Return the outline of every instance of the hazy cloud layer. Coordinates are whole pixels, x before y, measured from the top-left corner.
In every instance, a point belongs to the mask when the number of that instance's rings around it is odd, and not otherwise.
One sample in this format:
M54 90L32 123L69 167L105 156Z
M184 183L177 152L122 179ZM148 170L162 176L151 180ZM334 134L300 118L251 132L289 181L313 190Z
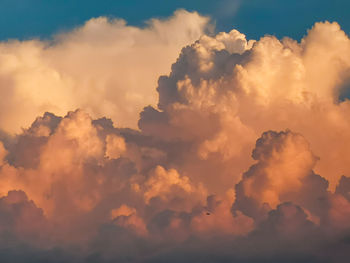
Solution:
M349 256L350 214L350 149L350 103L342 95L350 80L350 40L337 23L317 23L300 43L288 38L280 40L269 35L257 41L247 39L237 30L212 36L203 35L194 43L183 48L170 73L159 78L157 90L159 97L158 106L147 106L148 100L139 100L146 106L140 114L139 130L122 127L124 116L128 122L141 105L118 97L130 91L140 96L150 92L147 82L123 88L111 88L112 95L100 86L100 79L90 82L98 72L118 78L119 84L127 80L127 74L114 75L113 54L121 52L118 58L125 56L134 74L161 73L152 68L153 61L145 68L136 62L143 55L153 57L160 52L164 37L173 50L202 34L208 19L181 11L168 21L153 21L149 29L130 28L116 21L108 22L103 19L91 20L82 28L57 38L57 43L36 50L45 53L57 70L69 70L67 82L54 89L61 97L51 97L61 110L73 109L66 114L41 113L34 121L30 116L46 109L34 104L39 107L29 113L8 98L0 106L9 113L1 115L4 129L8 131L6 120L22 124L23 120L33 123L16 135L0 132L0 241L2 262L309 262L346 262ZM15 99L13 91L35 92L23 97L29 103L47 97L41 90L44 82L31 82L21 78L35 75L37 68L26 68L26 73L14 81L12 73L4 65L2 92ZM32 54L24 47L41 43L3 43L13 53ZM126 33L117 43L124 43L128 48L117 50L107 40L114 37L109 30ZM129 32L143 35L134 49L129 46ZM95 56L104 57L105 68L100 68ZM191 24L190 31L182 30L177 23ZM108 108L108 101L122 110ZM37 75L44 78L47 71L43 70ZM192 23L184 23L184 19L194 19ZM48 89L55 86L49 80ZM70 105L66 98L74 100ZM133 112L128 115L128 106Z

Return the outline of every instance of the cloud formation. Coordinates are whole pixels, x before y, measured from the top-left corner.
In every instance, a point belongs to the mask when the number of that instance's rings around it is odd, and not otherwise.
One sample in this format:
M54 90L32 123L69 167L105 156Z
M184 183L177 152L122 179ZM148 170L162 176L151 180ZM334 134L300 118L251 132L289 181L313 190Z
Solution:
M0 43L0 90L2 97L0 104L0 111L7 113L0 116L0 129L12 132L19 132L20 128L29 126L33 119L47 110L63 116L67 111L78 108L84 108L94 116L99 117L108 116L121 126L136 128L139 113L146 104L156 105L157 95L154 88L159 75L168 73L172 62L176 59L182 47L196 40L210 28L209 18L183 10L179 10L171 17L167 19L153 19L147 22L143 28L130 26L123 20L104 17L92 18L82 26L72 31L55 35L52 40L42 41L37 39L20 42L15 39Z
M272 36L266 36L259 40L247 40L245 35L235 30L214 36L202 35L208 20L194 13L179 11L168 21L153 20L145 29L130 28L119 21L108 21L103 18L88 21L84 27L57 37L55 42L32 53L25 48L29 45L44 45L40 42L11 42L1 44L15 54L23 54L23 64L31 53L31 64L43 52L47 63L55 66L48 71L30 67L14 81L14 73L4 66L2 80L9 79L8 85L19 85L3 96L23 93L26 102L39 107L30 112L11 111L11 100L5 100L1 107L10 109L1 123L7 132L8 120L19 123L42 111L40 97L28 92L39 92L45 82L28 82L24 76L68 76L64 85L60 82L57 92L63 96L54 99L61 111L70 110L67 114L42 113L26 128L16 134L0 132L0 230L3 235L0 245L7 248L0 253L3 262L28 262L28 255L35 262L302 262L347 262L350 230L350 173L348 163L350 137L350 103L342 95L350 78L350 40L337 23L317 23L299 43L289 38L279 40ZM145 104L138 122L139 129L126 128L118 114L129 121L140 105L125 99L124 88L105 90L109 78L114 76L114 58L131 58L123 64L138 67L144 53L147 61L163 48L173 50L199 37L195 42L183 48L170 73L159 78L157 90L159 97L158 105L148 106L148 100L139 101ZM149 91L147 82L126 88L138 96ZM140 72L146 76L149 69L155 74L163 73L163 65L151 60L160 71L140 66ZM111 116L108 101L122 109ZM192 21L186 30L177 25L187 19ZM117 77L120 84L129 78L123 73ZM103 58L105 68L99 68L98 56ZM117 48L112 44L116 40L113 32L120 37ZM132 114L128 116L127 107L132 107ZM65 96L74 100L71 105ZM50 82L49 89L57 87Z

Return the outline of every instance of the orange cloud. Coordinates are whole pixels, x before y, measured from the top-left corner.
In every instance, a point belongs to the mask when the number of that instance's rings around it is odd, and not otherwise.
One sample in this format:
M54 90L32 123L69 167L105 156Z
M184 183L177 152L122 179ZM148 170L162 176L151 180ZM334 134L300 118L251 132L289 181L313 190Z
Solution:
M8 85L8 89L0 88L5 98L0 104L0 110L7 113L0 117L1 129L18 133L0 132L0 232L10 235L19 247L22 241L32 249L32 242L47 250L59 247L68 258L65 262L156 262L174 258L175 262L184 262L190 258L213 262L211 254L226 261L257 261L262 258L272 258L276 262L282 262L286 255L295 255L295 262L305 260L300 256L307 255L308 262L322 258L319 249L327 246L332 253L337 245L343 246L349 230L349 169L348 160L350 145L349 100L340 97L350 79L350 40L337 23L317 23L299 43L289 38L280 40L268 35L259 40L249 40L237 30L212 36L202 35L208 25L208 18L184 11L179 11L169 20L153 20L143 29L127 26L124 21L101 18L93 19L74 31L57 36L52 44L40 41L0 43L0 83ZM172 66L170 74L159 77L157 90L160 99L155 107L154 79L160 74L166 74L168 67L183 46L180 56ZM134 129L139 111L145 106L138 121L139 129ZM326 255L328 262L342 262L332 256ZM30 126L19 131L19 127L35 120ZM6 243L1 237L0 246Z

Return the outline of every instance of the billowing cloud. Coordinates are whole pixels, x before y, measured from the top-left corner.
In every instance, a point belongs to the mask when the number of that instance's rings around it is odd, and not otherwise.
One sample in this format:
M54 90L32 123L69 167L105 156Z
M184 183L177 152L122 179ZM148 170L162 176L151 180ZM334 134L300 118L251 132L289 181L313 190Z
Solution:
M7 110L1 125L6 132L26 122L33 122L16 134L0 132L0 230L5 239L0 238L0 245L5 246L8 236L7 250L0 251L0 258L7 262L21 251L16 262L25 262L29 254L37 262L339 262L347 262L350 230L350 169L348 163L350 144L349 101L343 95L350 77L350 40L337 23L317 23L299 43L289 38L280 40L268 35L257 41L248 39L236 30L214 36L202 35L209 21L195 13L179 11L170 20L153 20L143 29L126 26L124 22L102 18L90 20L83 27L56 37L52 43L36 41L1 43L5 54L11 54L2 62L1 81L11 88L1 90L6 98L0 106ZM155 107L151 87L156 74L166 73L169 60L174 60L179 47L195 42L183 48L170 73L159 78L157 90L160 99ZM137 130L132 126L141 107ZM48 81L47 76L58 81Z
M219 34L215 37L205 36L192 45L184 48L177 62L173 65L171 75L160 77L158 86L159 98L159 109L146 108L141 115L139 126L143 132L169 140L179 139L187 142L191 149L190 154L195 154L209 162L216 157L225 160L218 165L222 168L229 166L232 173L239 175L249 163L247 161L256 139L264 131L289 129L302 134L309 141L315 155L320 158L314 170L329 180L333 190L340 175L350 173L346 160L349 138L349 100L339 100L339 88L349 81L350 42L348 36L342 31L337 23L316 23L300 43L288 38L279 40L272 36L266 36L256 42L246 41L243 35L234 30L228 34ZM194 173L202 171L197 166ZM191 166L196 165L191 159Z
M169 72L171 63L175 60L182 47L194 41L210 28L209 19L196 13L179 10L171 18L162 20L152 19L142 28L130 26L123 20L104 17L93 18L75 30L54 36L52 40L44 41L35 39L21 42L14 40L0 43L0 90L2 98L0 105L0 111L7 113L0 116L0 128L7 131L18 132L20 128L29 126L32 119L44 112L49 111L61 115L72 109L84 108L97 117L108 116L121 126L136 128L139 113L146 104L155 105L157 100L155 88L158 76Z

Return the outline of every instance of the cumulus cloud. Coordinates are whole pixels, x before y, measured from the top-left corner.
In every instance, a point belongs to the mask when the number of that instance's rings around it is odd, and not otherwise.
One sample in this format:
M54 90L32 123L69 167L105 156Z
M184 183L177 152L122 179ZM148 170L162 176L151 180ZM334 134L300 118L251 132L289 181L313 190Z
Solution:
M78 262L90 259L100 262L115 260L123 262L145 260L156 262L165 256L173 258L179 249L189 257L200 259L200 254L213 253L208 258L220 258L221 253L226 253L225 257L235 260L255 260L260 257L270 257L277 262L285 253L294 254L293 259L318 258L317 249L331 240L341 241L338 236L348 229L349 210L347 177L342 177L334 193L328 191L328 181L312 171L317 159L313 154L307 141L302 135L290 131L266 132L257 140L252 156L258 162L249 168L235 188L214 195L208 192L210 185L196 184L192 178L181 174L174 168L167 169L158 164L151 169L144 169L143 163L152 158L166 166L172 166L167 161L152 154L145 159L134 148L144 148L148 141L148 152L165 150L169 144L155 140L150 142L150 137L137 131L116 128L106 119L94 120L80 109L61 118L47 113L37 119L28 130L24 130L21 140L30 140L38 136L44 139L36 141L38 160L28 157L29 166L23 166L12 159L1 166L2 198L6 205L2 214L7 223L2 224L3 230L16 236L17 247L22 242L31 245L30 250L40 248L46 260L55 254L51 251L58 245L65 255L64 260ZM114 145L113 149L119 150L121 144L124 152L112 158L108 154L108 138L114 138L124 143ZM304 240L320 239L318 243L303 248ZM253 245L260 249L251 255L245 249ZM41 125L51 132L34 133ZM22 203L30 207L15 213ZM224 247L216 247L218 242L228 242ZM26 223L20 220L34 220L36 224ZM71 248L79 246L79 250L72 254ZM273 245L276 239L283 241L279 244ZM290 243L295 244L295 248L290 250ZM208 244L217 244L208 250ZM192 250L194 245L202 249ZM27 193L33 201L28 202ZM142 255L134 253L143 247L140 251ZM12 225L18 221L18 228ZM18 138L14 143L21 143ZM198 156L198 161L204 161Z
M45 236L45 228L47 224L45 217L44 217L42 209L36 207L33 201L28 200L26 194L22 191L17 191L13 190L8 192L7 196L2 197L0 201L1 216L1 230L3 239L2 242L6 242L6 235L13 235L14 238L25 239L29 241L33 241L40 238L44 234ZM43 231L41 234L41 229Z
M0 255L5 260L13 258L17 249L44 262L320 262L347 262L350 210L348 159L350 146L349 100L341 97L350 75L350 40L337 23L317 23L300 42L287 38L280 40L268 35L259 40L247 40L245 35L235 30L214 36L202 35L209 21L195 13L179 11L169 20L153 20L143 29L131 27L119 20L93 19L80 28L56 37L52 43L36 41L1 43L5 54L11 54L2 63L0 78L12 88L1 90L6 98L1 105L9 114L2 116L2 129L10 130L25 122L33 122L16 134L0 132L0 231L13 238L6 251ZM174 60L180 46L185 46L168 74L158 79L158 106L153 99L138 99L151 92L155 74L166 73L167 62ZM132 125L141 106L146 106L140 113L137 130ZM17 257L17 262L24 262L26 257ZM134 83L135 74L142 76ZM160 52L172 55L159 57ZM25 104L12 104L23 100ZM47 76L58 81L48 81Z
M284 201L283 198L286 194L290 198L288 193L298 191L305 184L302 179L313 174L312 169L314 167L316 159L310 150L307 141L300 135L288 131L284 132L265 132L257 142L252 157L259 162L255 164L243 175L243 179L236 187L236 191L237 197L236 204L243 209L249 209L249 203L253 203L262 209L268 207L276 208L277 205Z
M170 75L161 77L158 86L160 110L148 108L141 114L139 125L143 132L170 140L179 139L191 144L191 154L195 154L204 159L217 156L230 163L232 173L239 174L248 165L247 161L256 138L266 130L284 130L288 128L304 135L309 142L315 154L320 159L314 170L328 179L333 190L340 175L350 173L344 157L348 155L347 150L349 123L348 118L349 100L339 101L339 88L349 75L350 42L348 36L342 31L337 23L316 23L300 43L288 38L279 40L272 36L266 36L256 42L246 41L244 36L234 30L228 34L220 34L215 37L203 37L192 45L184 48L178 60L173 66ZM221 162L220 167L224 167Z
M149 20L143 28L130 26L123 20L104 17L92 18L80 27L68 32L57 35L48 41L35 39L22 42L15 40L0 43L0 88L2 99L0 105L0 111L7 113L0 116L0 128L6 131L17 132L23 127L30 125L32 119L44 112L49 111L61 115L72 109L84 108L96 117L108 116L120 125L126 127L136 127L139 113L146 104L156 105L157 95L154 89L158 76L169 72L171 63L175 60L182 47L194 41L210 28L209 19L196 13L179 10L172 17L163 20L155 19Z

